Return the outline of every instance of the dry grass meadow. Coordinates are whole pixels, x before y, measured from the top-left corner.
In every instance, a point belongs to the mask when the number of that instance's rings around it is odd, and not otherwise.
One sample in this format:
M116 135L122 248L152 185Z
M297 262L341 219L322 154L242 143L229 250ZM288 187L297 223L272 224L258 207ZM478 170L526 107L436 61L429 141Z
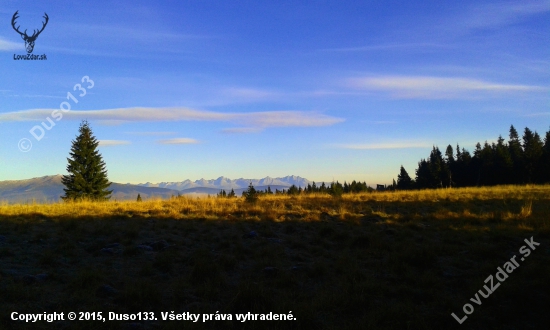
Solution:
M263 196L255 203L248 203L242 198L178 198L137 202L76 203L0 205L0 329L359 329L546 329L550 321L550 186L508 186L352 194L336 198L327 195ZM120 313L155 312L158 321L69 321L29 323L10 321L12 311L23 313L62 312L113 312ZM192 323L188 321L162 321L160 312L199 313L293 313L295 321L213 321ZM488 298L481 298L481 306L469 301L485 285L484 281L513 256L521 257L519 250L530 236L540 244ZM463 307L468 302L476 309L461 326L451 315L464 316Z

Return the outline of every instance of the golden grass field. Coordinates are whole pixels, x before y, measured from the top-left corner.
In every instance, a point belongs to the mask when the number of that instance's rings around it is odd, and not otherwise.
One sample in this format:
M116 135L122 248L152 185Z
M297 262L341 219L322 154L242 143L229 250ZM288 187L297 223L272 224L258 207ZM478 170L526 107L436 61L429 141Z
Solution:
M0 205L0 329L182 329L543 329L550 323L547 311L550 304L550 186L527 185L350 194L337 198L327 195L263 196L255 203L248 203L242 198L178 198L137 202L85 202L71 203ZM157 321L60 321L53 324L16 322L9 319L12 311L23 313L62 312L115 312L119 313L154 312ZM296 321L210 321L193 323L189 321L162 321L160 312L199 313L292 313ZM484 280L516 254L530 236L540 244L480 306L469 301L485 285ZM468 302L476 309L461 326L451 315L464 316L463 307Z

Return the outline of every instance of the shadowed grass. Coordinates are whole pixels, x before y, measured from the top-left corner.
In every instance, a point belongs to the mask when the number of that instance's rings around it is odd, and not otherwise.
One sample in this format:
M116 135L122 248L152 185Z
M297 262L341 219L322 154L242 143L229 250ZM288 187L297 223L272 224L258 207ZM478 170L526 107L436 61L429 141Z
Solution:
M182 328L205 329L437 329L540 328L550 322L546 307L550 303L548 275L550 271L550 186L504 186L498 187L355 194L336 199L326 195L266 196L251 204L240 199L182 198L163 201L7 205L0 207L0 310L30 313L94 311L125 313L154 312L159 320L130 322L108 321L99 325L90 321L23 324L10 321L8 311L0 315L0 328L47 329L54 327L65 329L178 329ZM475 312L460 326L450 314L464 315L462 308L485 285L484 280L513 256L521 257L519 250L531 236L540 244L481 306L475 305ZM297 321L225 321L201 323L160 321L160 312L201 313L293 313ZM48 274L46 279L38 279L37 274Z

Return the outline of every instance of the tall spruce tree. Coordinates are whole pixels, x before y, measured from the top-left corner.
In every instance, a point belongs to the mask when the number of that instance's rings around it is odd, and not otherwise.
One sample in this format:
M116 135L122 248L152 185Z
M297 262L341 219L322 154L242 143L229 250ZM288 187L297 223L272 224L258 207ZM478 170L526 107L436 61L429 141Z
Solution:
M509 148L502 137L503 136L498 136L497 145L493 144L494 158L494 167L492 170L496 179L495 180L495 184L508 184L513 183L512 176L513 166L513 162L510 153Z
M398 189L412 189L413 185L413 182L408 173L403 166L401 166L400 171L398 175L397 186Z
M523 150L520 142L518 133L512 124L510 130L508 145L513 165L512 174L512 183L524 183L524 169Z
M539 134L536 132L533 133L530 129L526 127L524 131L523 140L524 159L525 165L524 170L526 181L529 183L536 183L540 182L539 178L538 167L540 159L543 155L544 151L544 145L540 138Z
M62 182L66 188L64 188L65 195L61 197L64 200L78 200L83 199L98 200L106 200L110 198L112 191L107 189L111 184L108 180L106 166L102 158L97 149L99 143L93 135L92 131L87 121L83 121L79 128L79 134L72 143L70 154L71 158L67 158L68 162L67 171L70 174L62 176Z
M543 155L540 162L540 167L542 174L541 173L543 183L550 183L550 166L547 164L550 164L550 130L546 132L544 140Z
M452 146L449 144L446 149L445 156L445 162L447 169L448 180L445 182L449 185L447 186L450 187L454 186L453 175L456 171L456 161L454 157L454 152Z

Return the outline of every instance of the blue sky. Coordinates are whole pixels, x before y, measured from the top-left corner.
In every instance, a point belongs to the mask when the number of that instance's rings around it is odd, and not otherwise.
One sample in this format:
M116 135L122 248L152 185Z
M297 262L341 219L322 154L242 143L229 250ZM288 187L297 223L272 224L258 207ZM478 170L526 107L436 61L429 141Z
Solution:
M233 178L255 178L297 175L316 181L361 180L369 184L390 183L402 163L412 176L420 158L426 158L434 144L444 150L448 143L472 150L476 142L493 141L501 134L506 138L511 123L521 132L526 126L542 134L550 128L550 1L231 1L40 1L4 1L0 5L0 180L12 180L65 173L70 147L82 119L88 119L96 137L101 140L100 151L107 165L110 181L127 183L212 179L221 176ZM50 22L36 40L33 55L47 54L46 61L14 60L14 55L25 55L24 42L12 28L10 19L18 9L17 25L29 32L41 27L45 11ZM44 122L49 126L48 117L55 124L39 141L28 131ZM58 111L63 101L70 103L71 111ZM87 92L80 92L74 85L79 83ZM67 99L69 91L78 102Z

